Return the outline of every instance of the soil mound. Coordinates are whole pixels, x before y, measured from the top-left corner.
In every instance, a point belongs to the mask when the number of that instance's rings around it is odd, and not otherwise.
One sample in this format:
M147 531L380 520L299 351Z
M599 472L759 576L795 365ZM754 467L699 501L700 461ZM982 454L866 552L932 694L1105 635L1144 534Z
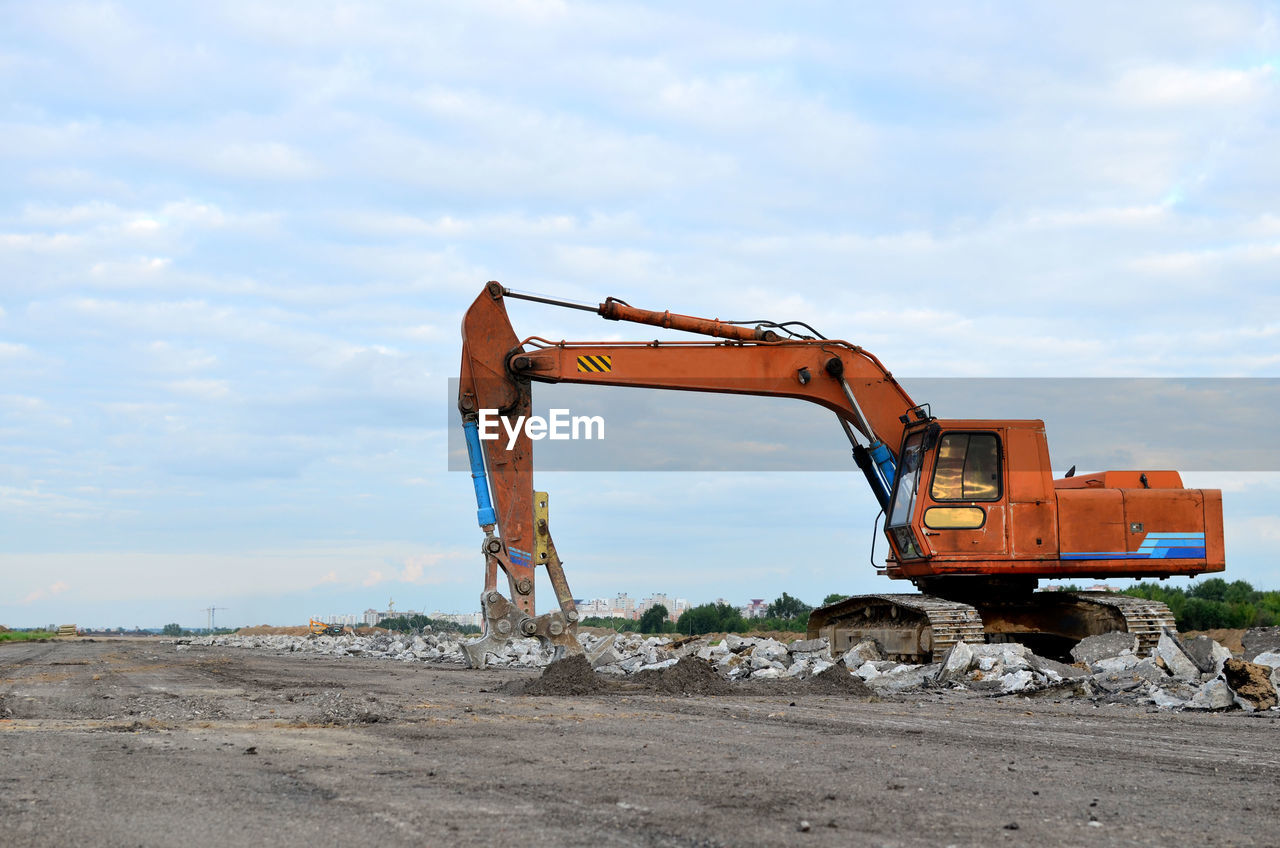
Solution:
M1269 678L1271 668L1232 658L1226 660L1222 671L1227 683L1239 698L1249 703L1257 710L1268 710L1277 705L1277 693Z
M638 672L631 678L635 683L643 685L646 690L667 694L692 696L715 695L722 695L730 693L730 683L721 677L707 661L691 655L680 658L675 665L660 669L652 669Z
M807 693L857 696L868 697L874 694L862 679L850 673L842 663L837 663L812 676L805 681L805 688Z
M300 636L307 635L310 631L308 626L282 626L256 625L258 626L243 627L234 632L238 635L289 635Z
M607 689L605 682L600 679L585 656L580 653L563 658L548 665L540 677L523 685L522 694L529 695L546 695L555 696L600 694Z

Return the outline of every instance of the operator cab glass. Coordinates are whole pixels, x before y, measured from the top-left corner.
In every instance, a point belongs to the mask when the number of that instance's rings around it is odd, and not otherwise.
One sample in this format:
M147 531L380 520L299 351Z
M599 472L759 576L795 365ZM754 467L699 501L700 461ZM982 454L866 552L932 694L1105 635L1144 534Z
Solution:
M923 557L917 544L910 524L919 487L919 480L923 463L923 433L916 433L906 439L899 460L897 476L889 509L889 517L886 527L901 557L911 559Z

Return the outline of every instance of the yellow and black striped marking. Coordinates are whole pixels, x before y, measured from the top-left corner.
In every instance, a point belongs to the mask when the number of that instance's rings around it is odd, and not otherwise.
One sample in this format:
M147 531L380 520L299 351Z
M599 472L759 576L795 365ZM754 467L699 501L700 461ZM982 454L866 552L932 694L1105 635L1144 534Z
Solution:
M603 373L610 372L612 367L612 360L610 355L581 355L577 357L577 371L588 373Z

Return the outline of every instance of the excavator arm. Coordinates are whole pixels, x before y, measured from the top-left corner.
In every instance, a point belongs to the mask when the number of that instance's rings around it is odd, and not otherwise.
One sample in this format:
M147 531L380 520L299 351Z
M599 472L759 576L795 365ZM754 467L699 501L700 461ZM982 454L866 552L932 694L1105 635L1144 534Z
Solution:
M531 442L522 429L508 450L508 439L480 439L480 414L505 420L504 431L515 431L516 420L531 413L532 382L559 382L782 397L804 400L832 409L851 442L855 458L882 507L886 507L895 477L896 453L907 425L928 418L872 354L848 342L795 333L788 324L755 321L756 326L639 309L611 298L595 307L514 292L490 281L469 308L462 324L463 346L458 400L478 503L478 521L485 534L486 579L482 601L486 632L467 649L471 665L484 665L484 655L511 636L523 634L569 652L579 651L574 633L578 615L548 528L546 495L533 489ZM511 326L504 303L510 297L595 312L607 319L641 323L708 336L718 340L662 342L553 342L535 336L520 341ZM559 610L540 617L535 614L535 569L544 566L556 593ZM498 590L498 572L506 574L510 600Z

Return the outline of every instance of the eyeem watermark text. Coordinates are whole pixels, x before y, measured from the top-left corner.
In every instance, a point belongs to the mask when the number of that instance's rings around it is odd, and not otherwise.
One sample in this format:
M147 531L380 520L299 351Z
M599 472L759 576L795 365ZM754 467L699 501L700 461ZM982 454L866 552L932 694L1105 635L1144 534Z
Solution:
M569 409L551 408L547 418L536 415L515 417L513 424L512 419L500 416L497 409L479 409L478 414L478 429L480 440L499 440L504 430L507 439L506 450L512 450L522 430L529 439L537 441L546 438L557 440L604 439L604 420L602 416L572 416Z

